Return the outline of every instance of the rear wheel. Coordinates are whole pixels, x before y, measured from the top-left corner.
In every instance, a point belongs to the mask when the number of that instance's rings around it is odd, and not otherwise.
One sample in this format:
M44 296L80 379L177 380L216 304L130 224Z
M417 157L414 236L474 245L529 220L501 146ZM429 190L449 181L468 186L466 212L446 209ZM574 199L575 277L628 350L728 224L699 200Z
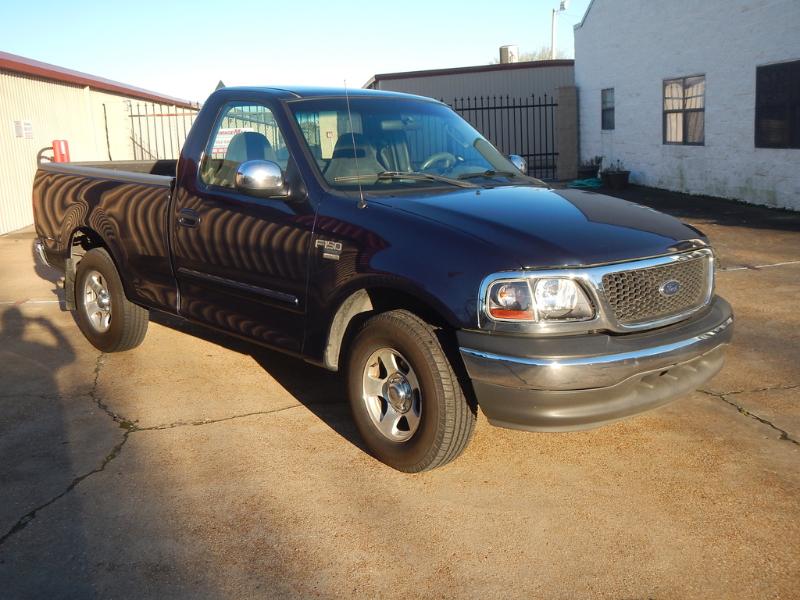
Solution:
M131 349L139 345L144 340L150 315L147 310L130 302L125 296L122 283L113 261L107 251L101 248L96 248L87 252L77 265L75 281L76 320L85 337L98 349L105 352L116 352Z
M477 415L465 398L458 380L433 328L414 314L403 310L396 310L374 316L365 322L356 334L350 347L347 365L349 398L355 423L370 452L381 461L401 471L414 472L429 470L443 465L460 455L472 438Z

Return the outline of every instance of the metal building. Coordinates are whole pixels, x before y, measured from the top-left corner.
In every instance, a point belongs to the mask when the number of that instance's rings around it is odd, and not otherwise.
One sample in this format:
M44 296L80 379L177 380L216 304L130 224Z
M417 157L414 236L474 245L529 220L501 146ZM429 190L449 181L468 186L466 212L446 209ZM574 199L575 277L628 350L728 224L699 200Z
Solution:
M32 224L31 189L38 153L52 146L53 140L68 140L71 161L124 160L146 157L172 158L177 154L197 110L197 104L7 53L0 52L0 216L0 235Z
M505 63L453 68L380 74L376 74L364 86L365 88L405 92L430 97L452 103L454 99L473 97L500 96L507 97L556 96L558 88L574 86L574 61L565 59Z

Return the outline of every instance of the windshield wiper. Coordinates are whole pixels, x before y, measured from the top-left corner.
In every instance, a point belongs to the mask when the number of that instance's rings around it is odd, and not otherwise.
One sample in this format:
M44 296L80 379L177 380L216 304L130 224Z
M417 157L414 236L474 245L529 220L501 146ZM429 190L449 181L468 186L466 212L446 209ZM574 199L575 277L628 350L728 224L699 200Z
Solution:
M466 173L459 175L459 179L468 179L482 177L490 178L499 176L513 178L532 184L538 187L542 187L549 188L550 186L540 179L526 175L520 172L501 171L489 170L481 172Z
M488 178L495 177L507 177L512 178L517 176L519 174L510 171L494 170L490 169L485 171L477 172L464 173L459 175L458 178L462 180L466 179L482 177Z
M419 172L385 171L377 173L366 173L358 175L335 177L334 182L358 181L371 179L384 180L406 179L413 180L426 180L446 183L460 187L467 187L472 188L479 187L475 184L435 174Z

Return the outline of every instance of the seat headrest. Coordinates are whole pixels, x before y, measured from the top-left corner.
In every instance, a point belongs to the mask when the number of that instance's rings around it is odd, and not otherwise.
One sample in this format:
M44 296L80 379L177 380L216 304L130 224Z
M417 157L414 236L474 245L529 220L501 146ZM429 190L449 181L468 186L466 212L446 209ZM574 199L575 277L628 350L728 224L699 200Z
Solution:
M357 158L376 157L376 151L363 134L357 133L346 133L339 136L335 145L332 158L336 159L341 158Z
M263 134L256 132L246 131L235 134L232 138L226 151L225 160L232 162L241 163L252 160L265 160L276 161L276 155L269 142Z

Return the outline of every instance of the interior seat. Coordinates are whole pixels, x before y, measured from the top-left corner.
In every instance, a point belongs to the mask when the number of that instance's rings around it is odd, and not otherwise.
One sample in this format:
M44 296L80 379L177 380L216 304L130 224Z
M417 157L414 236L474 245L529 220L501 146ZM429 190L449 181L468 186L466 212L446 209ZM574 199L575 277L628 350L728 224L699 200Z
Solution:
M225 157L214 179L216 185L227 187L234 187L236 172L240 164L253 160L265 160L277 162L277 155L266 137L259 132L245 131L236 134L232 137L226 150Z
M384 142L378 153L379 161L385 165L388 170L399 171L411 171L411 163L408 148L408 144L405 133L401 131L392 131L385 134Z
M230 162L241 163L252 160L265 160L277 162L277 155L266 137L259 132L245 131L236 134L232 137L230 142L226 151L225 160Z
M332 157L324 174L326 179L331 183L335 183L335 178L378 173L387 170L378 160L376 149L366 138L363 134L355 133L346 133L339 136L335 145Z

